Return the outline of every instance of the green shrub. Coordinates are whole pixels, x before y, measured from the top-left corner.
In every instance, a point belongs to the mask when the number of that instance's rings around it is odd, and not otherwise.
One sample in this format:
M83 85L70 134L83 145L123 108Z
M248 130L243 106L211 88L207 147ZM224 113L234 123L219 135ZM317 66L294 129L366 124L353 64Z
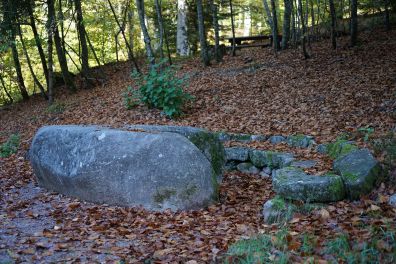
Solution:
M16 134L12 134L5 143L1 144L0 147L0 157L3 158L9 157L11 155L17 152L20 142L20 136Z
M67 106L63 103L59 102L54 102L54 103L47 107L46 111L47 113L56 114L60 114L64 112L66 107Z
M124 93L124 101L128 109L137 105L138 101L139 101L151 107L163 110L166 115L171 118L179 116L183 113L182 108L185 103L193 99L191 95L183 91L187 79L187 75L179 79L176 75L176 69L172 66L163 67L166 61L162 61L162 62L153 66L145 76L135 71L132 76L138 86L136 90L131 87Z

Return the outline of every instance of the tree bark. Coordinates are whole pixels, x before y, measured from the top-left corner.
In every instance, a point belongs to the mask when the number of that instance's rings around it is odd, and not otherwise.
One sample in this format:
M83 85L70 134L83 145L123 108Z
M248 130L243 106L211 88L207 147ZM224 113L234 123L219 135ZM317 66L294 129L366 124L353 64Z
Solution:
M47 26L46 24L47 30L47 34L48 36L47 41L48 63L48 78L47 87L48 95L48 99L50 106L54 101L54 95L53 90L54 86L53 69L53 29L55 26L55 15L53 6L54 6L53 0L47 0L48 13Z
M222 58L222 54L220 54L220 48L219 50L220 42L219 33L218 14L218 7L215 3L214 5L214 0L211 0L210 2L212 14L212 21L214 30L215 38L215 51L214 49L215 57L217 62L221 62Z
M159 2L159 0L154 0L156 11L158 23L159 42L159 47L160 55L162 59L164 58L163 45L164 32L163 19L162 14L161 5Z
M147 58L148 58L150 65L152 68L155 64L155 60L154 53L151 46L151 41L145 22L144 0L136 0L136 4L139 17L140 24L141 28L144 38L145 45Z
M357 10L358 4L357 0L351 0L351 13L350 32L351 35L350 44L352 47L356 45L357 44L358 26Z
M271 11L268 5L267 0L263 0L264 9L266 13L267 18L267 22L270 27L271 31L272 34L273 31L273 19L271 13Z
M131 47L131 50L133 50L133 39L134 33L133 35L134 27L133 21L134 15L134 10L130 7L129 6L128 15L128 27L129 43ZM128 52L128 57L130 61L132 61L132 57L129 51Z
M6 94L9 99L10 103L14 103L12 102L14 101L11 95L8 91L5 84L4 80L1 74L0 75L0 81L4 90Z
M277 51L279 50L278 30L277 19L276 7L275 0L271 0L272 17L273 21L273 32L272 30L273 40L274 50Z
M291 16L293 7L293 3L292 0L284 0L284 5L285 7L283 24L282 41L282 49L287 49L288 44L290 37L290 32Z
M310 57L307 51L306 46L306 37L305 32L306 34L306 28L305 24L303 11L302 0L298 0L298 7L300 15L300 20L302 28L302 49L304 58L307 59Z
M390 4L390 0L384 0L385 2L385 11L384 13L385 17L384 21L385 25L385 28L388 32L391 28L390 21L390 13L389 8Z
M86 39L86 29L85 29L83 16L81 4L81 0L74 0L75 7L76 11L77 29L80 41L81 51L81 60L82 72L85 82L84 86L88 88L92 87L93 84L90 78L89 56L88 51L88 47Z
M210 64L210 59L208 53L207 47L205 30L204 23L204 18L202 0L196 0L197 9L198 25L200 43L201 53L201 57L203 62L205 66L209 66Z
M331 36L332 48L335 49L337 48L336 37L336 13L334 4L334 0L329 0L329 4L331 19Z
M35 41L40 58L42 66L43 72L45 76L47 84L48 84L48 69L46 60L44 52L37 29L34 16L33 9L31 5L31 3L30 1L27 7L28 7L28 11L30 22L30 26L31 26Z
M177 53L181 56L188 56L190 55L190 51L188 39L187 18L187 12L188 10L187 5L187 1L185 0L178 0L177 3L178 3L177 24L177 38L176 43Z
M233 7L232 0L229 0L230 10L231 19L232 35L232 56L236 56L236 52L235 45L236 47L235 36L235 31L234 18Z

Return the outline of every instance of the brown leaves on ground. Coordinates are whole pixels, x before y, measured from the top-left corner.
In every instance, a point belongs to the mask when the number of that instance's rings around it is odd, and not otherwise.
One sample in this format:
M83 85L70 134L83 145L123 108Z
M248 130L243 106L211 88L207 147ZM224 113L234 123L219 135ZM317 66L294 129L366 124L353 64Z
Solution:
M225 57L224 62L204 69L197 59L183 63L180 73L188 72L191 76L188 90L197 100L186 109L186 115L178 120L168 120L157 111L141 105L132 110L125 110L121 94L131 82L128 64L110 65L104 68L110 79L102 86L70 95L62 90L57 90L57 101L65 104L65 111L57 114L46 112L46 102L35 96L28 102L19 103L7 109L0 110L1 133L0 143L11 133L19 132L22 137L22 148L17 154L0 161L0 251L8 250L8 254L21 261L33 262L112 261L123 259L131 263L149 259L159 262L181 261L191 263L209 262L225 252L228 246L238 238L251 236L255 234L273 232L278 227L263 225L261 217L262 204L273 196L270 181L239 173L227 173L221 188L221 202L204 210L189 212L171 212L155 213L137 208L128 209L103 205L93 205L47 192L36 187L31 168L24 156L34 134L39 127L50 124L97 124L118 127L136 123L184 125L203 127L213 130L271 135L301 133L315 136L318 142L333 139L342 131L353 131L362 126L373 126L377 134L383 134L393 128L395 123L396 49L395 32L376 32L361 35L362 45L355 48L347 48L347 39L341 40L339 50L331 51L328 41L312 44L312 60L303 60L299 50L282 51L275 57L270 49L242 50L238 57ZM354 202L342 201L305 215L298 215L289 223L292 234L311 233L323 240L345 231L351 237L362 240L370 234L369 228L395 224L395 211L387 203L389 195L396 191L388 186L383 186L364 199ZM321 160L314 173L330 169L331 161L310 150L292 149L297 158ZM263 149L291 150L284 144L277 146L255 142L250 147ZM290 244L291 250L300 245L296 242ZM253 60L247 64L243 57L248 57Z

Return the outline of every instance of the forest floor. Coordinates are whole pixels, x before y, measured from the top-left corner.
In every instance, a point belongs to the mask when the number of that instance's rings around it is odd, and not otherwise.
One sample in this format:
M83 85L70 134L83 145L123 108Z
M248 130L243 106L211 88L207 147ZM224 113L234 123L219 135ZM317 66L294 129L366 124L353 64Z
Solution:
M179 72L191 75L187 91L196 98L185 110L185 115L179 119L169 120L158 111L141 105L128 111L123 104L122 93L131 82L129 63L120 63L102 67L108 77L107 82L92 89L70 94L61 90L56 95L57 111L48 111L47 103L36 95L27 102L21 102L0 110L0 142L4 142L11 133L20 133L22 141L20 151L8 158L0 158L0 258L12 257L19 262L114 262L124 260L128 263L149 260L167 263L174 261L196 263L217 261L236 240L259 234L275 233L281 227L263 224L261 213L264 202L274 196L270 180L237 172L226 172L221 188L220 203L198 211L180 212L150 212L140 208L126 208L86 203L38 188L26 156L26 152L37 129L44 125L65 124L95 124L122 127L128 124L153 124L186 125L206 128L210 130L270 135L288 135L300 133L314 136L318 143L333 140L342 132L354 132L363 127L374 127L374 138L395 130L396 106L396 31L386 32L380 30L370 33L362 33L360 45L349 49L346 39L341 39L339 49L332 51L328 40L312 44L310 59L304 60L299 50L287 50L276 54L270 49L249 49L238 51L237 57L225 56L224 62L204 68L197 57L181 62ZM316 237L316 249L310 253L319 263L326 263L327 256L321 250L326 240L342 232L358 242L371 237L373 228L395 228L396 211L387 204L388 197L396 191L396 186L382 184L378 189L356 202L343 201L329 204L323 209L296 216L288 225L289 234L294 237L306 233ZM318 170L327 169L330 161L311 150L296 150L280 144L277 149L288 150L306 158L314 157L321 160ZM294 256L293 262L305 262L306 256ZM254 146L260 148L276 148L264 144ZM359 144L366 144L360 139Z

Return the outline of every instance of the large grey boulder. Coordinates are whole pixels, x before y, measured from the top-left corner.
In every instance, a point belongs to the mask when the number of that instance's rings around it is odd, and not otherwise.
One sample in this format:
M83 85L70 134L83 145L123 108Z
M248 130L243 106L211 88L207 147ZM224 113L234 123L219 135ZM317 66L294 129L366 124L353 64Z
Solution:
M215 173L219 182L221 182L223 174L224 167L226 160L225 151L223 145L219 139L219 137L212 133L204 129L200 128L185 126L172 126L150 125L129 125L124 128L134 131L153 132L165 132L176 133L181 135L187 138L202 151L203 154L210 160Z
M174 209L194 209L203 207L213 202L218 194L217 183L211 164L202 152L185 137L174 133L160 133L132 132L92 126L85 127L77 126L48 126L40 129L34 137L30 151L30 157L33 169L39 184L43 187L64 194L80 198L88 201L125 206L141 206L153 210Z
M333 168L335 172L341 175L346 187L348 194L348 198L354 200L359 199L361 195L369 194L374 187L377 180L380 180L381 174L381 167L379 163L372 155L368 149L358 149L347 154L339 158L334 161Z
M342 200L345 196L345 190L343 182L340 176L336 175L315 176L309 175L300 169L292 167L288 167L286 168L280 169L273 172L273 187L275 192L282 197L288 199L312 202L329 202Z

